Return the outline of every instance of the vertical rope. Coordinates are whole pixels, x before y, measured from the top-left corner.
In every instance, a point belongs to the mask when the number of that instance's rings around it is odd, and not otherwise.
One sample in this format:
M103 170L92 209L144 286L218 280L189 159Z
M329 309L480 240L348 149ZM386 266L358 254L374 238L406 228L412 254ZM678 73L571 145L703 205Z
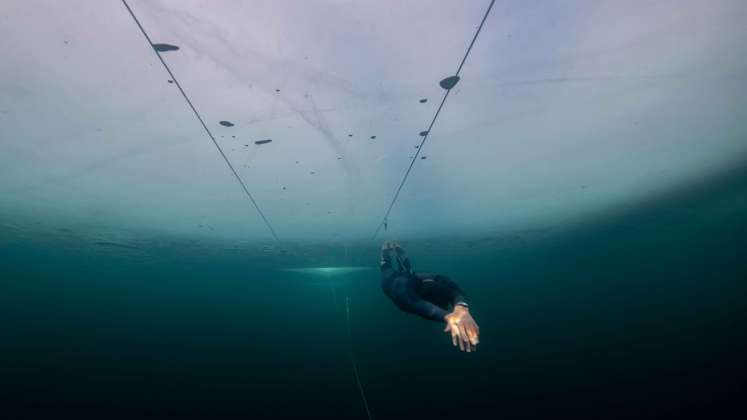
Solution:
M349 298L346 294L346 314L348 337L350 348L350 357L354 372L357 385L369 420L372 420L372 418L368 403L359 375L357 366L357 362L355 358L353 350L351 329L350 316L350 311Z

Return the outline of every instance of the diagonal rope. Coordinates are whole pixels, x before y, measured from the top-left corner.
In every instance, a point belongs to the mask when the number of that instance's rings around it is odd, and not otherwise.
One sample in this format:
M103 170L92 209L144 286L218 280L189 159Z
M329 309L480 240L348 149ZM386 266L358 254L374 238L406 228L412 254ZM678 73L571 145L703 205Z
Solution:
M165 69L179 90L189 106L218 151L238 182L248 198L254 206L257 212L271 233L276 242L280 242L278 237L274 229L243 181L229 160L202 118L167 64L162 57L159 51L155 49L149 36L129 5L126 0L122 0L122 2L133 19L148 42L150 47L155 53Z
M380 231L387 223L388 217L398 198L402 189L403 188L426 141L449 95L451 89L447 89L420 143L415 154L408 167L381 221L378 225L376 230L370 240L374 240ZM491 0L489 5L465 53L454 76L458 77L472 49L496 0Z

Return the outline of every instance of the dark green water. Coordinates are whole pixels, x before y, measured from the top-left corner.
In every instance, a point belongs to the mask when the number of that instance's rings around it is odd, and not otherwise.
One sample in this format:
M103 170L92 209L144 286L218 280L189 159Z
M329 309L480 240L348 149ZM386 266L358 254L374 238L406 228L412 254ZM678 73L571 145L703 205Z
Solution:
M103 247L75 248L25 241L7 241L0 250L0 393L4 418L261 418L265 417L366 418L350 364L344 301L349 297L353 345L373 418L494 418L725 417L728 409L743 413L746 349L744 313L747 272L747 170L734 170L724 176L648 203L639 203L561 233L544 233L455 241L405 242L418 268L452 274L467 292L483 336L478 351L470 355L455 351L439 325L399 313L381 292L375 270L328 280L281 272L275 268L323 262L327 265L345 263L343 253L328 246L305 256L274 256L270 262L232 252L162 251L145 258L136 253ZM376 247L350 250L354 264L376 264Z

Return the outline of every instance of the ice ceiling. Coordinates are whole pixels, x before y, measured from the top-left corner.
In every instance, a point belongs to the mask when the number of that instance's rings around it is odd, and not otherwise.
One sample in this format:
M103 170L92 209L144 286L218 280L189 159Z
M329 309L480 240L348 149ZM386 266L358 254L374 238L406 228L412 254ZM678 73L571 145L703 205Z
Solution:
M387 236L403 238L535 228L593 216L667 191L747 160L747 11L746 1L497 1L454 88L389 219ZM437 82L454 73L490 1L486 0L337 1L162 1L128 0L153 42L179 47L161 54L283 241L367 240L375 231L444 93ZM0 223L21 230L89 232L98 235L169 235L226 240L271 241L272 237L120 0L1 1L0 7Z

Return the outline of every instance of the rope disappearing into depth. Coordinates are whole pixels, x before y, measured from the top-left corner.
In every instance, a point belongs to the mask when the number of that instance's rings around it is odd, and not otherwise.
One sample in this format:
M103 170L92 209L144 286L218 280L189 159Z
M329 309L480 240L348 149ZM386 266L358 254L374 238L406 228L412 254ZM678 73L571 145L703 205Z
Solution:
M369 420L372 420L371 412L370 411L367 400L359 375L358 371L357 364L353 350L352 338L350 322L350 311L349 298L350 297L346 296L346 313L347 327L348 337L350 348L350 357L357 385Z
M165 69L179 90L210 139L242 188L246 195L254 206L257 212L271 233L276 242L280 241L273 227L248 189L241 177L240 177L200 115L186 93L169 67L162 57L159 51L155 49L149 36L129 5L126 0L121 0L130 15L148 42L150 47L155 53Z
M345 300L346 322L347 337L348 337L349 354L357 386L366 412L368 419L372 420L372 416L369 407L367 399L360 378L357 366L357 362L353 350L353 345L351 328L349 296L346 293ZM330 281L330 276L328 273L327 278L332 293L333 301L333 307L335 312L338 310L337 297L334 285Z

